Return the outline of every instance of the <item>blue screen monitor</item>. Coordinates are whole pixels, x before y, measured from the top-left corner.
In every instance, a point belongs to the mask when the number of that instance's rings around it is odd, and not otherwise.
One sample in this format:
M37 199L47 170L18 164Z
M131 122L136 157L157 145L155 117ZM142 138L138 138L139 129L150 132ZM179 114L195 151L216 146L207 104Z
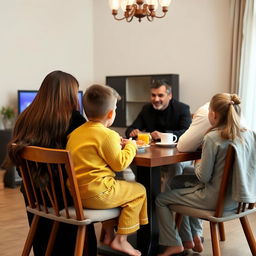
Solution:
M18 90L18 114L20 114L25 108L29 106L34 99L38 91L36 90ZM83 91L79 91L78 93L78 97L80 109L80 113L83 114L83 104L82 106Z

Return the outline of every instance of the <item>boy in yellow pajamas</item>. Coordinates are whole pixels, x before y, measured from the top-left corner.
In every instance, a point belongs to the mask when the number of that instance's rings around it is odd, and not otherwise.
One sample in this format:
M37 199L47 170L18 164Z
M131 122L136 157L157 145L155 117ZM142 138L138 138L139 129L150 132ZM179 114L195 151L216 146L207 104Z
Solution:
M116 115L116 104L120 97L116 91L111 87L100 85L92 85L87 89L83 98L83 104L86 116L90 120L72 132L68 138L67 148L70 152L74 163L74 167L82 200L83 206L87 208L100 209L105 209L117 207L121 207L121 212L118 222L118 228L115 234L112 221L103 223L103 228L105 235L104 243L109 245L114 249L121 251L133 256L141 256L140 251L136 250L127 240L127 235L132 233L139 229L140 225L148 224L147 211L147 201L145 188L139 183L120 180L115 180L115 172L119 172L128 167L132 161L136 153L136 146L131 140L120 139L120 135L114 131L108 128L112 125Z

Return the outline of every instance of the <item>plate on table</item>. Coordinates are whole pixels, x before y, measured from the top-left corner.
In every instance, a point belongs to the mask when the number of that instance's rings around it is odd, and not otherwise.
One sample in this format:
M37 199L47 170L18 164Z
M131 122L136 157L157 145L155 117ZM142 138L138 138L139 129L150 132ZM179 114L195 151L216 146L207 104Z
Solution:
M138 153L142 153L146 152L146 148L150 147L150 145L148 144L143 145L137 146L137 151Z
M174 147L178 144L176 143L168 143L156 142L155 144L159 146L166 147Z
M137 146L138 149L145 148L147 148L151 146L148 144L146 144L144 145Z

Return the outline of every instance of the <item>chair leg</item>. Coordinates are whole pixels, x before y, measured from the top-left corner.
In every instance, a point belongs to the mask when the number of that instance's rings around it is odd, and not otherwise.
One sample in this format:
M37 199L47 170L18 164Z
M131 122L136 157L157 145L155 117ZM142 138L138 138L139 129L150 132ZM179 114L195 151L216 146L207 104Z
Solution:
M85 242L83 252L83 256L97 256L97 238L95 232L94 225L92 224L86 226L85 238Z
M37 215L34 215L31 226L29 230L29 232L23 249L22 256L28 256L30 253L32 246L33 242L36 232L38 224L39 221L41 217Z
M210 222L211 238L212 242L212 246L213 256L221 256L220 246L219 241L217 229L217 223L211 222Z
M102 242L104 241L105 235L106 233L104 229L102 227L101 230L100 237L99 241Z
M82 256L83 254L84 243L85 241L86 226L78 226L76 241L75 251L74 256Z
M243 228L244 232L245 235L250 248L251 252L253 256L256 256L256 244L254 236L249 223L247 216L243 216L245 217L241 217L240 220L241 224Z
M220 223L218 223L219 233L220 237L220 241L225 241L226 239L225 234L225 230L224 223L222 222Z
M59 229L60 223L61 222L54 221L53 224L50 236L48 242L46 251L45 256L51 256L52 254L52 250L53 250L56 237L58 229Z

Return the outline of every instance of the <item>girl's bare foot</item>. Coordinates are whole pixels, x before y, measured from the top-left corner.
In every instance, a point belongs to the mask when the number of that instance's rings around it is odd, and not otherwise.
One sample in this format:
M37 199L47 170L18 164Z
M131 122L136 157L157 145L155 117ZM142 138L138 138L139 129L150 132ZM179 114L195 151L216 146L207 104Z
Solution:
M125 253L131 256L141 256L141 252L135 249L127 240L127 235L124 235L116 234L115 238L113 240L110 245L110 246L112 249L120 251Z
M184 247L182 246L171 246L167 247L165 251L162 253L157 255L160 256L169 256L171 255L180 253L184 251Z
M193 249L195 246L194 242L192 241L184 241L183 244L184 249L189 250L189 249Z
M203 251L204 247L203 246L202 241L200 236L195 236L193 239L193 241L195 245L193 249L193 251L198 252L199 252L199 253Z

